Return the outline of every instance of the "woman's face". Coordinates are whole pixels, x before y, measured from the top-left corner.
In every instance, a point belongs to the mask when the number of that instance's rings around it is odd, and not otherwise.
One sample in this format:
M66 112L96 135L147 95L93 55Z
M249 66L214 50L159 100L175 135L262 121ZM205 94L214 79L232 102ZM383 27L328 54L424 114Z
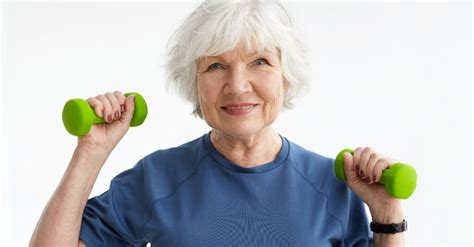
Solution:
M283 105L286 85L282 75L279 54L272 52L255 53L246 51L240 46L219 56L201 58L198 64L197 84L198 88L198 96L202 114L206 122L214 129L238 138L244 138L257 134L266 127L270 126L275 120Z

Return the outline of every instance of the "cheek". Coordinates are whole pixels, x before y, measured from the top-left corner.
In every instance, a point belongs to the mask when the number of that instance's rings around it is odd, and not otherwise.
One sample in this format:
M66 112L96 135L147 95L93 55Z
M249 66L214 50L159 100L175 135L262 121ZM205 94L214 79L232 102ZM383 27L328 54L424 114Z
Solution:
M265 106L265 110L266 118L273 119L277 116L281 109L283 105L285 95L284 92L283 83L280 82L278 85L275 85L275 82L268 82L265 87L261 87L261 96L265 102L266 108Z
M282 80L279 76L274 76L276 77L268 78L266 82L262 84L261 93L265 100L271 101L273 104L278 105L282 102L283 102L284 96L284 86Z
M212 112L215 107L218 97L219 93L216 86L212 86L212 82L204 81L205 80L199 81L198 79L198 93L199 103L201 107L201 111L205 114L209 114L209 112Z

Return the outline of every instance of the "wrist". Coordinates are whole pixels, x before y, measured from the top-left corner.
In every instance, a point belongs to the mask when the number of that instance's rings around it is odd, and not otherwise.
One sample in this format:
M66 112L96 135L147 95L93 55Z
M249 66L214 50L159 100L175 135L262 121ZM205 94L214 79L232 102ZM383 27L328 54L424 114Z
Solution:
M79 138L75 151L80 153L84 152L88 154L93 155L104 156L102 155L108 156L114 148L107 147L106 145L103 145L91 143L87 141L81 140Z
M372 215L372 221L377 223L384 224L401 223L404 219L404 217L403 212L400 201L396 203L383 205L378 207L370 207L371 217Z
M104 164L111 152L107 149L103 147L83 144L78 144L74 152L73 156L73 160L84 165L91 167L100 167Z

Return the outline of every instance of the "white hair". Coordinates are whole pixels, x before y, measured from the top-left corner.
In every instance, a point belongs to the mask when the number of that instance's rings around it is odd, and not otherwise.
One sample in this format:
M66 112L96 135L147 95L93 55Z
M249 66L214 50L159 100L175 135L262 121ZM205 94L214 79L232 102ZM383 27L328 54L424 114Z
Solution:
M167 45L168 53L168 60L166 66L168 82L168 87L175 89L180 96L194 104L193 113L202 118L198 98L198 92L196 83L198 62L201 57L220 55L234 48L241 43L244 49L251 51L278 50L280 56L283 78L288 82L288 86L283 105L287 110L292 108L291 100L305 90L308 85L309 65L307 57L307 50L296 36L292 22L287 12L280 2L276 0L242 0L238 1L220 0L207 0L193 11L170 38Z

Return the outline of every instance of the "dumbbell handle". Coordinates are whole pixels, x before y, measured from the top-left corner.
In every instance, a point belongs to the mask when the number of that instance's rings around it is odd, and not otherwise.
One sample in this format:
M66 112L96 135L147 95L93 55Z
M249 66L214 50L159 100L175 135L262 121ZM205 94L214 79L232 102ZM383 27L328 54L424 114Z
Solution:
M383 170L382 174L381 179L378 183L384 184L386 192L393 197L397 198L406 199L411 196L414 191L416 187L417 177L416 170L412 166L402 163L396 163ZM355 152L351 149L343 149L336 157L334 166L335 176L342 180L346 182L347 178L344 169L344 153L348 152L352 154Z

